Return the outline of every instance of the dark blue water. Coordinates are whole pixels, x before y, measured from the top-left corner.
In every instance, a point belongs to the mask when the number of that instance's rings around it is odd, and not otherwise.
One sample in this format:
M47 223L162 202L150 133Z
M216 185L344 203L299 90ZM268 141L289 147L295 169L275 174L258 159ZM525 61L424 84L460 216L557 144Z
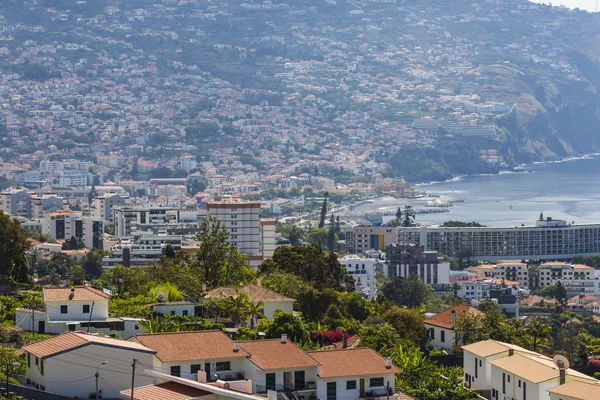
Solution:
M440 223L449 220L474 221L493 226L533 225L541 211L546 216L578 223L600 223L600 158L595 157L587 159L583 159L545 164L537 164L526 167L531 173L514 173L486 176L470 176L447 182L424 185L419 185L419 189L431 194L444 195L462 199L466 203L458 203L450 209L450 213L419 215L418 221Z

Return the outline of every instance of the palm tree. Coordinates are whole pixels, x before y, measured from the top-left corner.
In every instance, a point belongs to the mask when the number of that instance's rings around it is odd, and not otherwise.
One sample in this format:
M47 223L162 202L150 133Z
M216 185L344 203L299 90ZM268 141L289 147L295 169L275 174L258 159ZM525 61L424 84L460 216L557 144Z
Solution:
M459 282L455 282L451 285L451 289L453 292L455 300L456 299L458 298L458 293L462 288L462 287Z
M248 316L248 308L250 303L248 296L244 293L243 293L235 297L233 296L228 297L225 301L225 308L229 314L232 318L235 323L240 323L246 320Z
M550 338L551 329L547 325L540 321L540 318L532 318L531 322L524 328L527 333L532 341L533 351L537 352L538 346L547 343Z
M174 332L179 331L179 326L171 321L165 320L161 320L157 317L154 318L145 320L146 321L140 321L139 325L144 329L146 333L153 333Z
M263 310L264 308L264 303L262 302L257 302L255 303L251 302L248 304L247 311L250 318L250 326L253 331L255 327L255 324L259 318L260 319L265 318Z

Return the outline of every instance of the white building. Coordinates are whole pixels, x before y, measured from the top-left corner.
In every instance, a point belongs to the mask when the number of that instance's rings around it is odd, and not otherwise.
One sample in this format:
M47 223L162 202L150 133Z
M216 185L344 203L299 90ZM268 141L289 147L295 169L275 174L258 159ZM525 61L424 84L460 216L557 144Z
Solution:
M375 280L376 271L376 267L378 263L377 259L361 257L357 255L347 255L339 259L339 261L345 269L347 274L353 277L355 282L355 291L360 294L371 300L375 299L377 295L376 278Z
M0 192L0 210L7 214L16 217L18 216L27 218L31 218L31 194L21 187L13 187Z
M118 205L125 204L126 197L112 192L108 192L101 195L93 197L91 207L91 216L101 218L108 222L112 222L112 213L113 207Z
M548 390L550 394L550 400L594 400L598 399L598 394L600 389L599 384L585 381L570 381L570 382Z
M108 307L109 297L104 293L88 286L68 288L43 288L43 305L37 305L33 308L20 308L15 311L15 325L25 331L32 331L32 323L34 332L45 334L56 334L70 331L83 330L111 335L116 332L123 338L128 338L144 331L139 325L141 319L129 318L109 318Z
M65 171L60 174L59 179L59 184L62 186L71 186L75 187L86 186L91 180L90 178L91 174L87 171Z
M61 210L64 208L64 200L62 197L58 197L55 193L44 193L40 195L35 195L35 194L31 196L31 218L43 218L44 215L50 212Z
M260 228L261 232L260 239L260 251L262 255L262 259L263 261L272 257L275 251L276 221L275 219L260 219Z
M457 340L455 333L456 324L465 313L477 315L483 315L483 313L470 305L463 304L459 304L442 312L424 320L424 324L429 333L430 339L430 345L439 350L444 350L449 354L454 354L457 346L461 345L460 340Z
M89 248L99 248L104 234L104 219L95 217L84 217L81 212L77 212L69 210L61 210L48 213L42 218L42 234L50 234L54 239L61 240L68 240L74 237L79 241L82 241Z
M102 394L102 398L118 398L120 391L131 387L132 375L132 365L134 361L138 364L135 373L135 384L140 385L148 385L153 383L153 377L148 375L144 372L144 365L152 365L153 351L137 343L89 334L81 332L68 332L51 338L27 345L23 347L26 355L26 367L27 385L49 392L69 397L90 398L90 394L95 392L95 383L94 374L99 373L98 387Z
M162 302L156 303L149 305L151 310L163 315L177 315L187 317L195 317L195 303L189 302L180 301L178 302Z
M116 237L131 237L138 229L138 225L149 225L156 224L158 225L179 223L181 210L174 207L157 207L133 205L114 205L112 211Z

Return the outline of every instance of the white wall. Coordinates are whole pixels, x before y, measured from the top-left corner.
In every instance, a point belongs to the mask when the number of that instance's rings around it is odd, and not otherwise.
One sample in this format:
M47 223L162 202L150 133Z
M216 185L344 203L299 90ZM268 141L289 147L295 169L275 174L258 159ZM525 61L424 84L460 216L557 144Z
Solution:
M237 357L233 358L204 360L192 360L168 362L162 362L157 358L155 358L155 365L162 373L171 374L171 366L181 366L181 377L184 378L195 380L197 379L197 373L191 374L191 365L198 364L201 366L201 370L205 370L205 363L210 362L211 364L211 370L207 371L209 380L215 380L211 377L215 373L221 377L227 375L236 374L239 372L244 372L244 357ZM216 362L225 362L227 361L231 362L231 369L227 371L217 371L213 373L216 368Z
M27 368L27 378L45 386L46 391L60 394L65 396L87 398L89 394L95 390L95 379L96 367L99 366L99 388L103 391L104 398L120 398L119 391L131 388L131 376L132 370L131 365L134 358L138 360L140 364L136 366L135 386L141 386L153 384L153 378L144 374L144 366L152 366L152 354L105 346L90 344L90 345L54 356L45 360L45 376L40 375L33 356L31 362L31 368ZM103 361L109 361L106 365L100 366Z
M162 304L160 305L154 305L153 308L156 312L163 314L169 314L173 311L177 315L183 315L183 310L187 311L187 316L191 317L196 316L194 312L195 308L193 304Z
M452 330L430 325L425 324L426 329L433 329L433 339L428 343L436 349L444 350L448 352L449 354L453 354L454 350L454 331ZM445 332L445 339L443 343L441 339L442 336L441 331Z
M244 359L244 368L246 372L246 379L252 380L253 384L253 393L257 393L257 386L265 387L266 383L266 373L276 373L276 387L283 386L284 382L284 372L292 372L292 383L294 378L293 371L305 371L305 382L313 382L317 383L317 367L309 367L288 369L266 370L261 370L253 363L247 359Z
M558 378L555 383L546 383L536 384L509 373L497 367L491 365L491 377L492 387L498 391L498 399L509 398L513 398L516 400L523 400L523 386L526 385L526 398L529 400L544 400L549 399L549 394L546 390L557 385L558 381ZM506 375L506 394L503 393L503 385L502 381L503 377L503 371ZM519 389L519 381L521 381L521 386ZM508 382L509 376L510 378L510 382Z
M264 314L267 319L271 320L273 319L273 315L276 309L280 309L287 313L293 313L293 301L276 301L271 302L264 302Z
M465 350L464 353L463 365L465 374L468 374L475 378L471 384L471 388L475 390L488 390L492 388L491 373L491 366L489 362L499 358L505 357L508 353L508 351L504 352L485 358L477 356ZM477 359L480 364L478 368L478 377L475 377L475 359Z
M360 380L364 379L365 384L364 385L365 392L375 391L378 394L385 394L388 382L393 391L395 384L395 378L394 374L385 374L381 375L356 376L350 377L343 377L327 379L318 378L317 389L317 399L327 399L327 382L336 382L336 398L340 400L349 400L358 399L360 396ZM370 378L380 378L384 377L384 386L380 386L370 387ZM356 389L350 390L346 390L346 381L356 380Z
M92 311L92 301L87 301L68 300L60 302L46 302L44 307L49 316L51 321L87 321L90 317L90 313L83 313L83 305L89 305L92 313L92 320L102 320L108 318L108 300L95 301ZM61 314L60 309L62 305L68 305L67 314Z

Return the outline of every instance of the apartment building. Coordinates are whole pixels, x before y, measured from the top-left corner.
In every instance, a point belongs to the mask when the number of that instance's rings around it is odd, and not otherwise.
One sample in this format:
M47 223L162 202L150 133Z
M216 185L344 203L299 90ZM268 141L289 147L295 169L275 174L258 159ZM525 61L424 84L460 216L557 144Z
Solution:
M90 214L94 217L102 218L106 222L113 222L113 216L112 211L115 206L121 205L125 204L127 197L116 193L110 192L106 192L101 195L95 196L92 198Z
M425 283L433 285L450 285L450 264L443 261L439 253L432 251L425 251L424 246L409 245L391 244L385 247L386 257L386 262L384 268L384 274L391 279L399 277L407 277L411 275L416 275Z
M15 217L19 216L20 217L31 218L32 214L31 205L31 194L25 188L19 187L12 187L0 192L0 210L7 214Z
M553 284L558 281L583 280L595 280L595 272L594 268L579 264L575 265L564 262L547 262L540 265L538 270L539 274L539 287L542 288Z
M113 220L115 227L115 237L130 237L138 231L140 226L148 227L154 225L169 225L178 224L184 222L199 222L202 217L197 210L193 210L181 209L177 207L168 207L140 205L114 205L112 208Z
M585 256L600 253L600 224L569 224L565 221L549 219L538 220L534 226L498 227L460 227L450 228L438 226L404 227L398 228L398 243L423 245L426 250L436 251L454 258L467 256L473 259L488 261L509 260L567 260L579 255Z
M42 234L50 234L55 240L68 240L74 237L79 241L82 241L89 248L100 248L104 232L104 219L93 217L84 217L81 212L77 212L69 210L58 211L47 213L42 220Z
M371 249L383 251L388 245L397 243L396 231L397 227L362 225L353 227L346 232L345 241L346 239L346 252L350 254L360 254Z
M168 245L172 246L175 251L181 250L184 240L182 236L174 235L155 234L138 232L132 237L123 237L115 238L103 241L103 249L108 250L108 255L103 258L103 268L110 268L122 263L125 267L135 266L149 266L155 263L164 254Z
M355 286L355 291L366 298L370 300L376 299L377 295L377 289L375 276L379 260L374 258L368 258L355 255L347 255L339 259L339 261L345 269L347 274L354 278Z
M56 211L64 209L64 199L60 197L55 193L44 193L42 194L31 194L31 214L30 218L41 218L47 213Z

